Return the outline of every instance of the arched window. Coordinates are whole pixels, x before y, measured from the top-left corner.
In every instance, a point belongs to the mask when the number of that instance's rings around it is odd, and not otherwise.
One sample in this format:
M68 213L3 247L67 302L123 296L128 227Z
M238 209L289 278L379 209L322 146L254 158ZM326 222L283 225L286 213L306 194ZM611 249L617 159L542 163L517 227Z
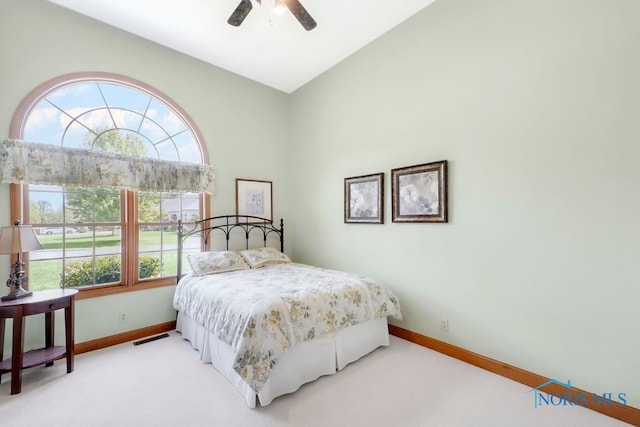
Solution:
M33 225L45 250L31 253L29 260L29 290L40 290L68 286L99 295L135 288L175 284L177 239L175 225L178 218L190 222L208 215L208 193L213 182L207 151L197 128L184 111L165 95L143 83L119 75L82 73L63 76L47 82L32 91L23 101L14 116L7 145L18 160L23 159L25 167L15 167L14 183L11 188L12 218Z

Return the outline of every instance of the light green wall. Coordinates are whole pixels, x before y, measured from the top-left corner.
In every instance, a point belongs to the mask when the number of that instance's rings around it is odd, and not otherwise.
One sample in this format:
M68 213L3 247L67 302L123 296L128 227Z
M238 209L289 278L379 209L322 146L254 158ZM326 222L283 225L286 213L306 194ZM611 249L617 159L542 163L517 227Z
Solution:
M634 0L440 0L292 94L292 160L296 199L294 247L296 260L370 275L390 285L400 297L405 319L395 324L478 353L595 392L625 392L631 404L640 407L640 372L638 368L640 309L639 252L640 107L640 3ZM390 169L445 159L450 162L449 201L449 224L391 224ZM386 172L385 225L343 224L343 178L379 172ZM450 331L446 334L439 329L439 320L449 319Z
M395 324L522 368L596 392L626 392L632 405L640 407L636 305L640 296L637 270L640 208L637 186L640 181L638 107L640 98L639 5L635 0L440 0L289 96L181 55L40 0L11 0L3 2L0 18L0 49L6 64L0 68L0 135L7 135L12 114L22 98L40 82L67 72L94 70L124 74L145 81L172 97L190 114L204 135L219 178L213 213L234 211L234 178L239 177L273 180L275 216L287 219L288 250L295 260L369 275L389 284L402 300L404 320ZM450 222L446 224L391 224L390 219L390 169L444 159L450 162ZM77 301L76 342L81 342L173 319L170 303L173 287ZM385 225L343 224L343 178L377 172L386 172ZM8 187L0 184L0 204L8 205ZM440 318L450 320L449 334L437 329ZM8 276L8 259L1 257L0 277ZM129 328L118 323L118 312L129 314ZM9 224L9 213L0 209L0 224Z
M290 217L288 190L289 180L283 165L288 135L287 123L288 95L258 84L67 10L42 0L3 0L0 9L0 50L4 62L0 69L0 139L8 137L11 118L21 100L40 83L62 74L81 71L98 71L122 74L143 81L168 95L190 115L203 134L217 178L217 192L213 200L213 214L235 212L235 177L273 181L275 218ZM173 287L163 288L76 301L76 342L83 342L176 319L172 307ZM42 346L42 317L34 316L27 325L27 347ZM9 225L9 185L0 186L0 225ZM0 258L0 279L9 275L9 258L4 254ZM119 314L122 310L128 313L128 320L125 324L119 323ZM60 317L57 333L61 333L63 323Z

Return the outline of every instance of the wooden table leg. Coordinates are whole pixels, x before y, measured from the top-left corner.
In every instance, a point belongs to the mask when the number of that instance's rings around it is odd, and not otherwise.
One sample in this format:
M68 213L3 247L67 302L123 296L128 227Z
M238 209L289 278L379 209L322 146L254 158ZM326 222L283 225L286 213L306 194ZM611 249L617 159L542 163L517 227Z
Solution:
M73 372L74 368L74 319L73 315L74 307L74 301L72 298L70 306L65 308L65 328L66 350L67 373Z
M13 330L11 379L11 395L17 394L21 392L21 371L23 363L24 328L23 327L24 319L21 313L13 318Z
M54 312L46 312L45 315L45 348L49 348L54 346L55 323ZM53 365L55 363L52 361L44 365L48 367Z
M5 318L3 317L1 318L0 319L0 362L4 360L3 357L4 353L4 349L5 329ZM0 382L1 380L2 374L0 374Z

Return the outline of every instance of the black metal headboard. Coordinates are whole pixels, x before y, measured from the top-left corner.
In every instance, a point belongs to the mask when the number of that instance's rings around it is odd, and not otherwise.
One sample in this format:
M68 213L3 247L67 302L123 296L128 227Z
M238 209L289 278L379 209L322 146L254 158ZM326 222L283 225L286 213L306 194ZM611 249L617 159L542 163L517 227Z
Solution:
M207 245L217 232L221 233L225 240L225 248L229 251L229 245L232 233L239 233L244 232L245 243L246 249L249 249L249 241L252 234L262 235L263 241L263 245L267 247L267 240L272 234L279 240L280 246L280 251L284 253L284 228L283 219L281 219L279 228L275 226L271 220L255 216L243 215L222 215L195 221L193 226L190 230L185 230L185 226L181 220L178 220L178 242L177 265L177 276L179 280L182 276L182 258L183 246L186 238L190 236L196 235L201 238L204 245Z

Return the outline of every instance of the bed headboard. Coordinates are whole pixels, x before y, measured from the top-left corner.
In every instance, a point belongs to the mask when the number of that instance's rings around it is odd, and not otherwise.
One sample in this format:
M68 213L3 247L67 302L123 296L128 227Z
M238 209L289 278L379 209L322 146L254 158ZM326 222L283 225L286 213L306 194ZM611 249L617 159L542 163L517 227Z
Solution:
M262 237L263 246L267 247L267 242L268 238L278 239L280 247L280 251L284 253L284 228L283 219L281 219L279 228L275 226L271 220L255 216L245 215L222 215L195 221L192 228L186 229L185 225L182 220L178 220L177 232L178 236L177 271L178 280L183 276L182 269L182 262L183 246L187 238L194 235L200 237L203 245L208 245L217 234L225 239L224 246L229 251L229 244L232 236L237 235L241 238L244 232L245 248L249 249L250 236L257 235Z

